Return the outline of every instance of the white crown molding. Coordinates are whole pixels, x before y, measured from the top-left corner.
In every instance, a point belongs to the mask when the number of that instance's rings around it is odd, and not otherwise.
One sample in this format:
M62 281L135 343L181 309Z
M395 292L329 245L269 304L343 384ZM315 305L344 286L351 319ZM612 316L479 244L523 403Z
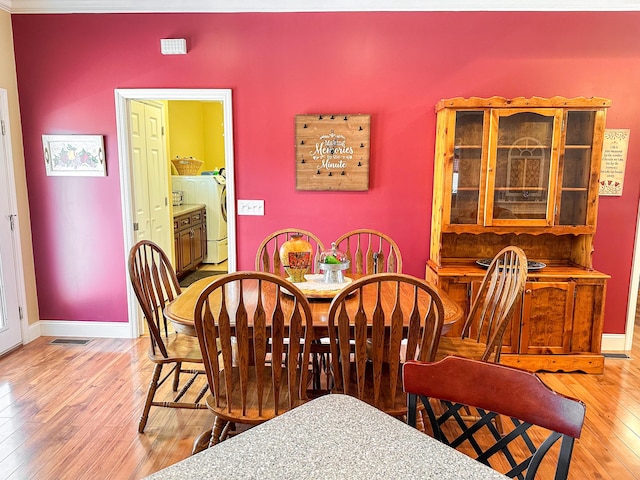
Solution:
M14 13L131 13L158 12L228 13L249 12L303 12L344 11L633 11L640 10L640 0L532 0L525 2L518 0L325 0L272 0L268 2L261 0L76 0L0 0L0 7Z

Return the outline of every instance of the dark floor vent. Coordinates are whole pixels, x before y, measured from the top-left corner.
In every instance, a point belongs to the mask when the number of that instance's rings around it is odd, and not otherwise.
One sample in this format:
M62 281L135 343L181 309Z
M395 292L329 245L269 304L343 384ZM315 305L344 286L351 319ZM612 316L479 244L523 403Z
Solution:
M50 344L57 344L78 345L85 345L89 343L90 339L68 338L57 338L50 342Z
M606 358L623 359L627 359L631 358L626 354L622 353L603 353L603 356Z

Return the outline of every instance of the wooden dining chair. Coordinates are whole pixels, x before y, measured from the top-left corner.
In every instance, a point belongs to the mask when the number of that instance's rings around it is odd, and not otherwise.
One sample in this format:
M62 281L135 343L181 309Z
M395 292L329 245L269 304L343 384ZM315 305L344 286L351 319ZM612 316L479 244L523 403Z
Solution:
M202 291L196 303L194 316L197 335L204 358L204 365L211 392L205 402L215 416L209 444L214 445L225 438L228 424L258 425L305 402L310 352L309 348L312 331L312 313L306 296L294 285L274 274L262 272L235 272L218 278ZM232 337L237 338L237 346L232 348ZM218 355L217 344L222 351Z
M387 235L381 232L370 229L357 229L346 233L340 236L335 242L338 250L344 251L351 263L349 272L366 275L376 273L402 273L402 257L399 249L395 241Z
M533 480L539 471L539 478L552 478L563 480L567 478L575 439L580 437L585 415L585 405L579 400L563 396L551 390L533 373L507 366L458 357L448 357L436 363L408 362L403 367L403 381L408 400L408 424L416 427L418 407L426 412L432 435L438 440L513 478ZM472 424L462 417L467 408L477 409L479 416ZM494 420L500 416L504 418L503 431L499 431Z
M299 234L312 245L315 251L313 261L313 272L318 273L319 271L318 265L320 253L324 250L323 242L312 232L300 229L292 228L286 228L274 232L267 236L261 243L257 251L255 261L255 267L256 271L270 272L278 275L286 277L285 270L281 263L279 252L281 246L295 234ZM317 392L321 392L321 375L323 371L326 375L330 374L326 368L328 355L327 349L319 343L313 342L311 348L312 353L313 383L313 389Z
M162 313L165 306L182 292L173 268L165 252L156 244L145 239L135 244L130 251L128 262L129 277L149 331L150 343L148 357L155 365L152 378L148 388L145 404L139 423L138 431L143 434L151 407L160 407L198 409L205 409L206 405L200 402L206 392L206 387L200 390L193 402L181 401L196 379L199 374L204 374L202 367L203 361L197 339L170 331L167 320ZM158 389L173 373L173 391L177 393L171 401L161 401L154 399ZM183 373L191 375L178 392L180 377ZM198 364L200 368L183 369L184 363L191 364ZM162 378L162 370L165 365L172 367Z
M257 250L255 260L255 270L265 272L274 273L281 276L285 276L285 270L281 262L279 254L280 247L295 234L299 234L315 248L313 273L318 273L318 268L319 254L324 250L324 246L321 240L313 233L305 230L293 228L286 228L274 232L270 234L262 241Z
M423 280L404 274L382 273L360 278L344 288L333 300L329 309L327 321L335 386L333 391L354 396L394 416L400 416L406 414L406 399L402 389L401 366L406 359L433 360L441 334L444 318L444 307L441 299L435 290ZM393 291L393 302L383 301L382 291Z
M508 246L501 250L493 259L481 283L478 294L473 302L460 337L443 337L440 342L436 358L438 360L450 355L455 355L478 360L499 362L500 358L503 337L516 306L523 292L527 276L527 258L523 250L514 246Z

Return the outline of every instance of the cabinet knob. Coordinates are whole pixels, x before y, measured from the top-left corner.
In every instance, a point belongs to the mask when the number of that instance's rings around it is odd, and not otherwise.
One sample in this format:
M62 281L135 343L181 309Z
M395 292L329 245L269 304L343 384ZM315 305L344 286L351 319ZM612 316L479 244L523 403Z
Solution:
M525 294L530 294L532 293L532 289L526 289L525 292Z

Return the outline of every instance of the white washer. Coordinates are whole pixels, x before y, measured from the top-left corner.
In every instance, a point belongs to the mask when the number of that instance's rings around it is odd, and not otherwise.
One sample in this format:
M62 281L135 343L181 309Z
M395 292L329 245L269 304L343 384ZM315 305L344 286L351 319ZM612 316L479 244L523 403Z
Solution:
M183 204L205 204L207 215L207 254L203 263L221 263L228 258L227 208L226 193L226 178L219 175L202 175L200 176L172 176L172 191L183 191Z

